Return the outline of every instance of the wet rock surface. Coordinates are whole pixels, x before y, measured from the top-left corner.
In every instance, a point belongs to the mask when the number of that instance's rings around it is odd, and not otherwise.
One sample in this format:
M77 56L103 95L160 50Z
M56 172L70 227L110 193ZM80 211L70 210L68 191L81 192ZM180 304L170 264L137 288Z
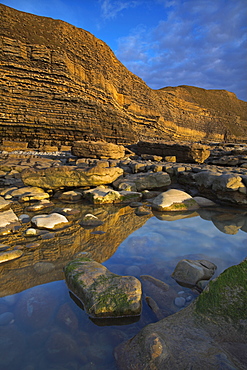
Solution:
M210 261L202 260L192 260L184 259L179 262L175 268L171 276L181 285L188 286L194 286L201 280L209 280L213 276L215 271L218 267Z
M90 158L105 159L119 159L124 157L125 155L125 149L123 145L118 145L101 141L78 141L73 143L71 150L73 155L77 156L78 157Z
M104 261L114 254L119 244L132 232L152 216L168 221L197 216L213 222L215 227L226 234L235 234L240 230L247 232L245 204L246 195L245 191L247 174L245 167L225 167L208 164L168 163L159 158L155 161L149 157L131 159L102 161L86 159L79 163L77 158L71 156L65 160L59 157L43 161L37 152L34 157L30 157L30 164L24 154L15 158L10 154L2 160L4 172L0 179L2 187L0 193L3 200L3 207L0 213L0 219L6 221L6 212L10 212L13 217L7 225L2 227L0 254L4 260L1 264L1 295L9 295L40 284L63 279L62 268L76 257L77 253L83 251L91 253L95 261L100 262ZM238 366L241 370L241 364L234 358L235 354L228 355L231 347L230 342L205 344L204 339L210 341L211 335L205 334L204 328L188 329L192 322L184 316L175 323L169 316L187 309L192 299L190 294L159 279L159 274L152 276L156 268L151 272L143 271L139 260L132 265L123 267L123 274L135 276L141 280L143 293L142 305L153 315L153 320L171 320L164 329L190 338L200 344L192 350L188 340L184 339L183 343L179 342L168 356L161 354L167 343L170 349L178 338L170 337L171 345L162 337L163 329L147 340L147 346L140 350L148 353L147 349L152 348L152 360L157 359L158 366L163 366L162 358L169 357L167 368L183 364L182 355L173 363L173 357L177 351L188 350L192 358L197 355L199 349L204 353L196 365L202 360L203 366ZM108 188L110 193L125 193L131 206L123 207L123 198L118 205L109 204L97 206L92 199L85 199L84 194L93 190L94 186L62 186L55 189L40 189L50 197L40 200L30 197L24 201L18 194L25 191L26 185L21 181L22 173L30 168L39 168L43 170L49 168L63 168L75 166L83 171L87 168L95 168L100 171L106 168L120 168L120 175L113 183L105 184L102 189ZM50 334L36 328L35 312L30 330L34 331L35 342L46 342L46 356L52 361L59 361L59 351L63 352L64 360L68 364L72 359L70 351L83 363L98 358L98 364L106 361L104 356L112 349L106 348L90 349L86 355L79 355L81 342L72 338L72 333L79 330L76 325L78 317L73 317L69 307L63 305L60 311L57 307L57 325L63 327L62 331L54 327ZM196 203L197 210L171 211L156 211L151 206L153 199L168 190L185 192L187 197ZM34 310L39 315L34 296L24 299L20 307L23 314L11 313L7 306L2 313L0 308L0 322L4 328L14 320L21 322L26 319L23 310ZM36 226L30 221L35 217L44 214L51 216L55 212L69 221L58 228L50 231ZM135 184L137 177L143 189L138 191L138 199L131 198L131 190L118 190L115 182ZM207 277L200 275L200 280L195 284L202 290L207 291ZM165 190L158 181L147 190L155 176L166 179ZM143 240L133 241L133 248L148 247L148 241ZM208 171L213 174L200 179L195 176ZM16 357L12 353L10 362L19 362L18 351ZM16 259L5 258L3 253L12 254ZM231 346L238 352L239 342ZM225 204L224 213L217 205ZM46 320L44 325L49 326L49 320L45 313ZM121 354L118 361L126 364ZM38 303L42 314L45 307ZM29 185L29 195L35 189ZM155 239L158 235L154 233L151 237ZM182 322L188 327L181 328ZM63 350L67 345L71 350ZM121 338L116 344L127 338ZM210 353L208 360L205 353ZM15 168L20 175L16 176ZM234 205L240 207L235 210Z
M64 271L67 284L70 289L82 302L86 310L91 317L98 318L102 318L119 317L140 315L141 311L141 299L142 291L140 281L134 277L130 276L120 276L112 273L104 266L93 260L86 255L82 255L65 266Z
M203 369L235 368L244 370L246 363L246 354L235 351L238 346L247 342L246 307L246 292L247 276L246 272L247 262L243 260L241 264L231 267L224 272L215 280L210 283L208 287L193 304L187 308L156 323L149 325L133 338L118 347L115 352L115 357L120 369L129 369L138 368L142 369L163 368L171 369L192 367ZM240 293L239 297L236 289Z

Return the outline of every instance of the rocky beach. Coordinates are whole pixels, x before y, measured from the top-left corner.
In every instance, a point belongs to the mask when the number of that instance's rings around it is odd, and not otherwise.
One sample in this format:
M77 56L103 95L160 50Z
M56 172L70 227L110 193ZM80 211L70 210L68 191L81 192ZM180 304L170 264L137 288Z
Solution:
M166 315L151 295L145 298L148 305L160 321L156 322L157 329L145 329L146 341L150 341L150 349L138 349L138 357L135 352L136 345L127 350L127 343L117 348L116 359L121 369L131 368L136 358L138 368L143 368L144 362L155 368L181 366L171 360L171 354L163 343L163 334L158 335L157 331L166 332L177 327L185 337L200 330L204 338L203 347L215 337L215 343L210 345L214 353L213 357L203 358L204 367L218 368L220 362L243 369L246 359L242 355L228 354L228 339L217 332L222 330L218 324L210 323L210 330L199 320L194 321L197 316L195 305L183 314L187 297L177 295L167 284L151 275L136 277L136 268L126 276L115 274L101 264L113 255L122 241L135 230L139 228L151 217L155 216L161 219L176 219L198 215L212 221L219 230L227 234L235 234L240 230L247 233L247 200L246 196L247 174L247 147L243 144L213 144L207 145L189 143L143 142L126 147L105 143L87 142L87 152L83 142L75 143L78 156L75 156L74 149L69 152L2 151L0 167L1 173L1 210L0 214L1 234L1 296L9 296L48 282L66 279L68 287L84 306L89 316L98 320L122 319L131 320L141 315L142 295L148 289L147 284L157 288L164 297L168 294L180 313L170 319L162 319L177 311L166 307ZM184 259L179 262L172 276L180 284L201 293L214 274L216 266L209 261ZM231 327L235 337L234 348L245 343L246 326L244 308L239 308L238 328ZM9 326L13 317L5 307L0 317ZM241 290L246 284L246 273L243 271L243 280L234 282ZM243 305L246 299L246 290L238 298L238 305ZM192 354L199 364L202 360L200 351ZM85 157L81 157L77 150L79 146L83 147ZM227 309L220 320L228 322ZM171 326L166 326L171 320L176 320ZM226 212L218 212L222 205ZM186 357L179 360L186 364ZM222 347L219 341L227 342ZM176 346L185 346L183 341ZM177 157L184 160L177 163ZM193 334L195 342L198 334ZM243 269L247 263L242 262ZM190 334L186 332L190 326Z
M247 103L227 90L211 90L185 85L153 90L124 66L105 43L86 31L62 21L22 12L0 4L0 224L0 368L7 370L77 370L246 369L247 319L247 243Z

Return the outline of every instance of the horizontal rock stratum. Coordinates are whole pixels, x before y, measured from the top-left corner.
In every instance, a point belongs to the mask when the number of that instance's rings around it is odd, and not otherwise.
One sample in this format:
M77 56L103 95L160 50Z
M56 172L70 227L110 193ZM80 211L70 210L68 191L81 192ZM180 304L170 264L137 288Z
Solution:
M168 87L158 90L153 90L146 85L143 80L133 74L119 62L112 51L105 43L86 31L64 22L21 12L0 4L0 57L1 65L0 82L1 86L0 103L0 138L6 140L27 142L29 147L40 147L70 145L75 141L84 140L103 140L114 143L131 143L147 139L204 140L217 140L230 139L244 140L247 136L247 103L238 99L235 94L222 90L207 90L190 86Z

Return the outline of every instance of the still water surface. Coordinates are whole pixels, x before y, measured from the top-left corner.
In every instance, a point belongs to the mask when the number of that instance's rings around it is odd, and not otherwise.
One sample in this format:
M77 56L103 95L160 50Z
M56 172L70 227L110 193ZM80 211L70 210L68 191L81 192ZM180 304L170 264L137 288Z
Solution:
M17 294L0 298L0 369L9 370L60 370L116 369L113 353L114 348L123 341L132 337L147 324L158 320L157 316L146 303L146 296L153 298L160 309L158 317L164 317L181 309L174 304L175 297L184 297L187 306L199 294L195 291L178 285L170 276L178 261L184 258L195 259L206 259L218 265L214 277L220 274L224 269L241 261L247 256L247 234L239 228L247 224L246 216L240 212L236 219L236 214L232 225L228 215L224 219L224 213L214 222L205 220L199 216L170 221L159 219L153 216L141 227L120 244L117 250L111 258L104 262L105 266L115 273L122 275L133 275L137 277L141 275L151 275L169 284L170 288L169 295L163 299L159 291L147 282L143 284L143 309L141 317L133 322L92 321L70 295L67 286L63 280L34 287ZM235 234L225 234L230 232Z

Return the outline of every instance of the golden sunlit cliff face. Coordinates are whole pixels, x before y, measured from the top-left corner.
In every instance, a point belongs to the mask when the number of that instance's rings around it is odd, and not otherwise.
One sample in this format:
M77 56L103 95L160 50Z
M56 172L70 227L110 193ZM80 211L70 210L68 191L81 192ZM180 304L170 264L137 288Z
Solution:
M187 86L169 87L158 90L152 90L139 78L126 69L116 58L114 54L106 44L88 32L61 21L21 12L0 4L0 58L1 62L0 133L1 139L29 142L29 147L39 147L43 145L70 145L76 140L88 139L95 140L103 139L109 142L120 143L132 143L142 139L207 140L218 140L231 139L242 140L247 137L247 103L239 100L234 94L226 91L206 90Z

